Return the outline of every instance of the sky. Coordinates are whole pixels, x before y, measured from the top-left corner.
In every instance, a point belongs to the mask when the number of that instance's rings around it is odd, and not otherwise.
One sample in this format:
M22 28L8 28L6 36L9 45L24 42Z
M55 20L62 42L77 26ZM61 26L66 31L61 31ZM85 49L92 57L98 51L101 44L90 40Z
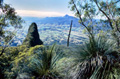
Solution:
M52 17L59 16L63 16L67 14L72 16L74 15L73 12L70 11L70 8L68 8L69 4L67 3L71 0L4 0L4 3L10 4L13 8L14 7L18 15L22 16L31 17Z

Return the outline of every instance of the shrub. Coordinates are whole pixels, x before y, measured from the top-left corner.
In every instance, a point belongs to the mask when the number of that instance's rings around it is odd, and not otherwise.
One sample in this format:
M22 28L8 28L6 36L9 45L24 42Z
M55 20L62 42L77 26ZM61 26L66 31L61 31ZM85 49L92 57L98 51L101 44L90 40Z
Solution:
M17 75L23 73L28 73L34 76L39 79L46 79L50 78L51 79L55 79L60 78L58 73L57 70L56 66L56 62L61 59L64 55L62 51L60 52L59 48L55 47L54 45L52 46L46 46L46 47L41 45L37 45L39 46L31 47L28 51L24 52L20 52L18 56L15 59L14 64L14 68L12 70L16 73L13 73Z
M19 52L27 51L29 48L27 46L23 45L22 46L14 47L6 47L4 52L2 56L0 56L0 71L1 69L0 73L3 75L0 75L1 76L3 77L0 77L0 78L4 79L3 78L11 79L14 78L15 75L13 71L12 70L13 66L13 62L17 56L18 56ZM2 49L2 47L0 47L0 52Z

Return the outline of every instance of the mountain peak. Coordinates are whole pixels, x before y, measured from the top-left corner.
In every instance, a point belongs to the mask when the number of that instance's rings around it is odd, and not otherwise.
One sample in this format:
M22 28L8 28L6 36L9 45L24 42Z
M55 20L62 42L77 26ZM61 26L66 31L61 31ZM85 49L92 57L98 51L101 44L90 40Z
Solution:
M63 17L69 17L69 15L67 14Z

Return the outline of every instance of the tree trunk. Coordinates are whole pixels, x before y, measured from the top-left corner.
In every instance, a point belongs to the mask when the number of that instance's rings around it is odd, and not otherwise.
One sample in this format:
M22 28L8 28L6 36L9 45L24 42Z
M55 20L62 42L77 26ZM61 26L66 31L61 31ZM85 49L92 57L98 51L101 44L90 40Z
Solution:
M71 31L72 27L72 23L73 21L71 19L71 23L69 33L67 43L67 47L69 47L69 43Z

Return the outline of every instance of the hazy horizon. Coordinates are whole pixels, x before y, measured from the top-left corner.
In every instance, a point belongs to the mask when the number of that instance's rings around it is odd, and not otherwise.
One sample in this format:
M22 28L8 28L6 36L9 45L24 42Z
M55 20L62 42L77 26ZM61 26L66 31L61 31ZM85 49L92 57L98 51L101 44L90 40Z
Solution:
M23 17L52 17L61 16L65 16L67 14L71 16L74 16L73 12L70 11L70 8L68 8L69 4L69 0L28 0L30 1L24 0L4 0L4 3L10 4L13 8L15 8L16 11L18 15L22 16Z

